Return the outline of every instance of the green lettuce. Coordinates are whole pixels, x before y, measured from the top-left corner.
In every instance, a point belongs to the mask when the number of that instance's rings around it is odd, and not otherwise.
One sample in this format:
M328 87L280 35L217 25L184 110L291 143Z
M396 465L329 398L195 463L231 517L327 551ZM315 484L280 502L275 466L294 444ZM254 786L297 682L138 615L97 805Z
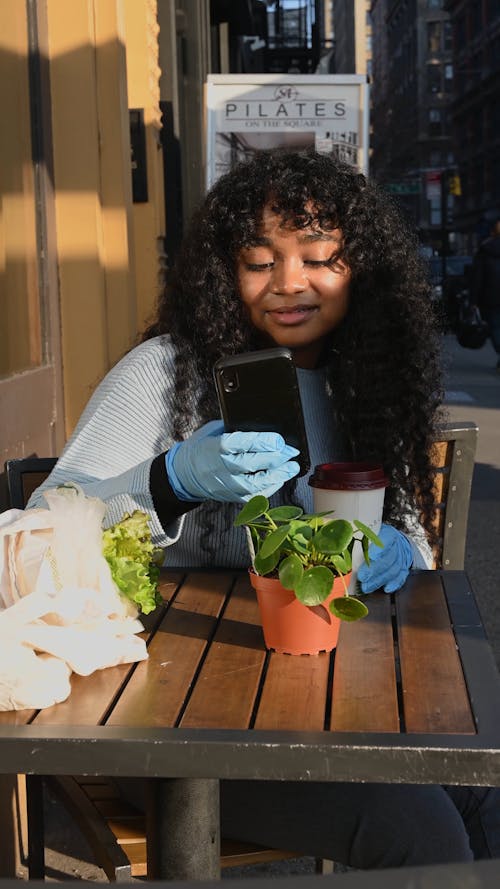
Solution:
M158 581L164 554L163 550L153 544L147 514L136 509L132 514L126 513L121 520L110 527L103 532L103 554L109 564L113 580L122 595L128 598L145 614L151 613L162 600L158 588Z

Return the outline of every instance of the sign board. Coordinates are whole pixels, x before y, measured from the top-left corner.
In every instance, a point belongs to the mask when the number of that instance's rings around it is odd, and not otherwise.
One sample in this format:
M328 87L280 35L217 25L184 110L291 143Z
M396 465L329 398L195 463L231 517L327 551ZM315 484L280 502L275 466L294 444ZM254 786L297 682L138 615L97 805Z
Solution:
M441 199L441 171L428 171L426 174L426 199L436 201Z
M211 186L219 176L229 171L234 164L252 155L255 151L280 146L299 149L309 147L326 154L331 154L367 173L368 159L369 118L368 84L365 75L328 75L249 74L245 75L209 75L206 84L206 176L207 188Z
M410 179L408 180L388 183L384 185L384 189L394 194L407 195L419 194L421 190L421 184L419 179Z

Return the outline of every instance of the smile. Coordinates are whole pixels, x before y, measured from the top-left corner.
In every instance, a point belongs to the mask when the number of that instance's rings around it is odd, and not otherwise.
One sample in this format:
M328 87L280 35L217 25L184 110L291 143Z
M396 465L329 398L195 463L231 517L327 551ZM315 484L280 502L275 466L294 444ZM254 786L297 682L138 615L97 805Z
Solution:
M298 325L310 319L313 313L317 311L317 306L296 305L298 306L283 307L276 309L267 311L267 313L276 324L285 326Z

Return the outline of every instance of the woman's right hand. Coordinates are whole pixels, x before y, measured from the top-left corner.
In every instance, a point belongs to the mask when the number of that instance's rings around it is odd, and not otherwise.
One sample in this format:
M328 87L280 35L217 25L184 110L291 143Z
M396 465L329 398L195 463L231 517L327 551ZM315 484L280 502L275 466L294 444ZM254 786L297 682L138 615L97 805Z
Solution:
M299 464L293 460L300 452L295 448L288 446L280 434L272 432L241 432L225 433L223 421L210 421L184 441L176 444L166 453L166 470L172 488L178 499L195 501L208 499L225 502L243 503L258 493L269 497L299 472Z

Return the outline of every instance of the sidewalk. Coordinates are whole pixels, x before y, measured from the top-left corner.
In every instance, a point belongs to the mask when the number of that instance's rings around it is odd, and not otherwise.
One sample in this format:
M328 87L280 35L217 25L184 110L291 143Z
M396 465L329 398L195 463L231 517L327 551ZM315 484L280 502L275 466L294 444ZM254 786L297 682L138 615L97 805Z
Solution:
M465 563L499 667L500 663L500 566L497 556L500 544L500 373L495 369L496 355L489 341L481 350L469 350L461 348L452 336L446 336L444 343L445 362L447 366L446 381L446 404L452 420L474 420L479 427L479 434L470 505Z
M451 420L474 420L480 428L469 516L469 527L466 551L466 565L490 639L500 667L500 568L496 556L500 548L500 375L494 368L497 357L489 343L480 350L476 351L462 349L451 335L444 338L444 358L446 369L446 403ZM47 823L47 844L46 848L47 880L52 881L79 879L107 882L104 873L92 863L92 855L79 831L58 803L47 799L46 813ZM225 871L225 877L239 876L276 875L313 873L315 864L313 858L301 858L248 868L233 868ZM25 868L18 876L26 878Z

